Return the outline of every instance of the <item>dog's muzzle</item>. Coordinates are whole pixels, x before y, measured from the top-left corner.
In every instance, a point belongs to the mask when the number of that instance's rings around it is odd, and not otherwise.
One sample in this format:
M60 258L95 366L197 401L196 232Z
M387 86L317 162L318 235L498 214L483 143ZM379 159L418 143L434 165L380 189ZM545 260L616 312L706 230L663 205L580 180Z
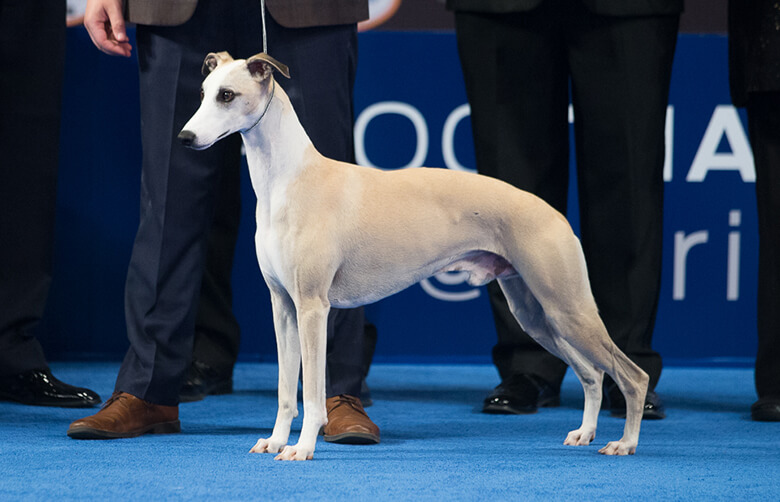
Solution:
M193 132L186 130L182 130L177 137L180 141L185 147L191 147L193 144L196 136Z

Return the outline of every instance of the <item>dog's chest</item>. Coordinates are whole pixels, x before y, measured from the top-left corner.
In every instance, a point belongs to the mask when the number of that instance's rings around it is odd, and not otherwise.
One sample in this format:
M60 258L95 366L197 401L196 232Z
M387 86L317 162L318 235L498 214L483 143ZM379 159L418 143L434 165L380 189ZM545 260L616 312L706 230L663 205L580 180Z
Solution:
M297 268L300 264L302 256L311 256L311 247L306 244L317 228L304 232L300 230L300 222L291 221L288 212L283 210L282 214L271 214L269 218L258 218L258 222L255 243L258 264L264 274L282 284L289 285L293 280Z
M255 242L258 264L263 273L281 282L285 282L286 276L284 272L290 268L286 258L287 254L283 248L281 237L277 231L269 227L264 228L258 227L255 238Z

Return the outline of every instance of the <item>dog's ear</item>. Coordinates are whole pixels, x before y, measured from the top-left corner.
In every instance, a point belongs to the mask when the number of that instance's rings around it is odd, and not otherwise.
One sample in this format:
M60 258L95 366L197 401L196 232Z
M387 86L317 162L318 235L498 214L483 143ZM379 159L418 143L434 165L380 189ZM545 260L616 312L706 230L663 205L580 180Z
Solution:
M202 72L203 76L206 76L212 72L217 66L226 62L234 61L232 57L228 52L225 51L217 53L209 53L206 57L203 64L202 68Z
M251 75L260 80L264 79L270 76L274 69L278 71L287 78L290 78L289 70L287 66L279 62L267 54L265 53L260 53L247 59L247 66Z

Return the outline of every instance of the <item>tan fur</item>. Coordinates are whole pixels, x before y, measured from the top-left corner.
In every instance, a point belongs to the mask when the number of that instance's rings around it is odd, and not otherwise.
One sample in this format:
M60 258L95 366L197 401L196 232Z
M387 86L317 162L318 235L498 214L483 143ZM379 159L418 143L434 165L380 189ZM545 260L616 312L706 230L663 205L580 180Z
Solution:
M325 354L327 317L330 307L352 307L376 301L444 270L470 271L472 284L482 284L497 277L517 320L532 337L571 366L584 386L585 407L581 426L567 435L565 445L587 445L594 439L601 398L601 382L605 371L615 379L626 397L628 410L623 437L602 448L600 453L622 455L635 453L648 377L613 344L600 318L590 290L582 247L563 216L539 198L488 177L442 169L411 169L389 172L333 161L318 154L301 126L286 94L270 75L278 63L263 55L236 61L225 53L206 57L203 104L179 134L186 145L198 149L206 148L229 132L242 132L253 186L258 197L256 245L259 265L271 292L279 356L279 410L271 438L258 440L251 452L280 452L277 459L302 460L312 458L317 434L327 419L325 408ZM304 423L297 445L287 445L291 421L297 414L296 400L299 363L303 366ZM226 88L236 95L229 103L219 101Z

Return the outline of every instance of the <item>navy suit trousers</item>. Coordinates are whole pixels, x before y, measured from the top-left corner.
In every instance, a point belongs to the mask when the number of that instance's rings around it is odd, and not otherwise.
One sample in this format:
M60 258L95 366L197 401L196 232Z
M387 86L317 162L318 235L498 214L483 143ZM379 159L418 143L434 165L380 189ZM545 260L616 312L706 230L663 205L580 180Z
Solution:
M200 71L206 53L227 50L234 58L245 58L262 51L262 32L260 2L245 0L229 2L202 0L190 21L175 27L138 26L136 30L139 62L143 155L140 220L127 277L125 303L128 335L131 345L120 370L115 388L157 404L170 405L178 403L178 392L191 359L197 308L206 257L207 238L219 200L239 198L240 137L237 133L200 152L182 147L175 137L199 106L199 89L203 78ZM320 152L337 160L353 160L353 120L352 93L357 57L356 25L346 25L292 29L282 27L266 14L269 54L289 66L292 78L277 80L289 95L303 125ZM363 375L363 310L332 310L328 335L328 396L343 394L359 395Z

